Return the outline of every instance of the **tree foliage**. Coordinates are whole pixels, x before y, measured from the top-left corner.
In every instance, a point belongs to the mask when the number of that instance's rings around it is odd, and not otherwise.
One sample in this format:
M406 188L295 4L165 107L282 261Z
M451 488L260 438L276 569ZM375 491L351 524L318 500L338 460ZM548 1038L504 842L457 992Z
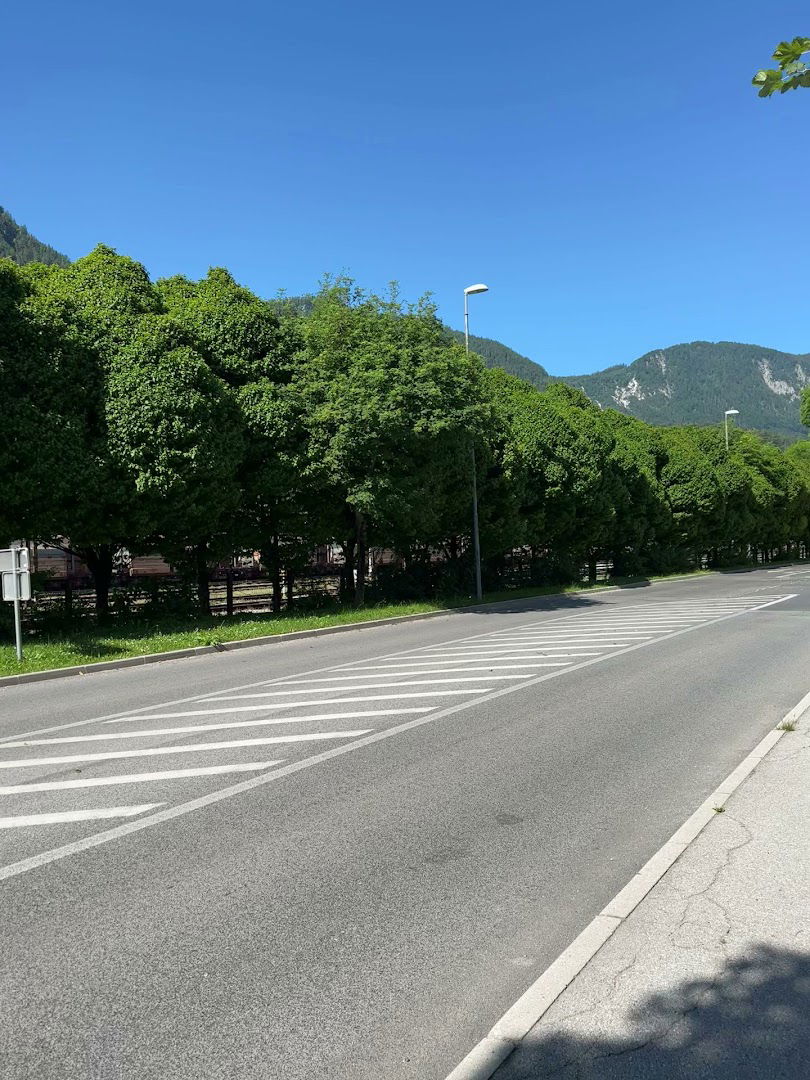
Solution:
M261 300L219 268L197 282L179 277L153 283L142 265L104 246L68 266L19 266L0 259L0 392L4 405L0 466L8 479L0 506L2 541L23 536L58 543L80 555L95 577L99 616L106 616L108 588L119 551L160 551L196 585L200 611L208 610L211 567L238 550L259 550L272 575L277 605L318 544L332 543L344 551L343 594L361 604L367 594L411 596L469 588L472 582L470 519L472 468L476 470L485 579L493 587L508 583L516 565L533 581L571 581L605 561L618 573L650 573L709 563L720 565L810 543L810 467L806 441L784 451L749 431L735 429L727 451L721 425L654 428L620 410L603 409L578 389L555 379L542 391L467 352L440 322L428 297L406 306L393 288L385 297L365 292L349 279L328 280L305 304ZM389 566L368 576L370 549L388 550Z
M758 97L771 97L776 92L782 93L802 87L810 87L810 64L804 59L810 51L810 37L795 37L791 42L783 41L775 48L772 58L776 63L776 68L759 70L753 77L752 84L759 88Z

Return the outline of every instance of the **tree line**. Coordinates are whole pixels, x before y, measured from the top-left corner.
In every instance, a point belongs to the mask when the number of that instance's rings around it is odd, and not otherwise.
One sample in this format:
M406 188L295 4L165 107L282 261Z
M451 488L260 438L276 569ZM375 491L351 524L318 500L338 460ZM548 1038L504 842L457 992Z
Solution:
M200 611L208 611L210 569L235 552L259 550L280 598L282 576L300 572L318 544L336 543L343 551L342 592L352 602L468 591L472 580L470 508L472 450L477 466L485 586L501 586L518 563L528 583L568 582L607 559L616 574L665 572L709 561L713 566L807 549L810 530L810 441L783 451L749 432L735 430L727 453L722 428L655 427L595 405L581 392L560 382L539 390L469 354L439 319L429 298L405 305L393 285L386 297L367 293L347 278L328 280L310 301L261 299L218 268L198 282L180 276L152 282L142 264L102 246L68 266L18 265L0 259L0 400L2 404L0 542L23 536L69 547L93 573L98 614L104 617L118 552L159 553L195 582ZM367 577L369 546L395 551L397 560Z

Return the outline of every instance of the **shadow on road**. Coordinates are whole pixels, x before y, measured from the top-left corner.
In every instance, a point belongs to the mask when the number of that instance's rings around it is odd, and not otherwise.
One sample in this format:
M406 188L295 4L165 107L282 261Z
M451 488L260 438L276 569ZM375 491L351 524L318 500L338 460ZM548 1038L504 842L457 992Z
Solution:
M496 1074L496 1080L531 1080L553 1076L562 1080L721 1080L795 1080L810 1077L810 955L762 945L729 962L716 980L683 983L664 994L653 995L627 1015L627 1034L616 1040L576 1036L563 1031L533 1042L530 1037Z

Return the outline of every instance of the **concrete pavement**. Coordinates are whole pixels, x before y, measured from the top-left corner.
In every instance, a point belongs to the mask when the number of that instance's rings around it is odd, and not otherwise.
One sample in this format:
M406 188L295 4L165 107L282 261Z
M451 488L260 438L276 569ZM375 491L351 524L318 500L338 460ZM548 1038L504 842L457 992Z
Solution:
M616 592L597 599L522 602L415 624L233 654L5 690L0 697L4 743L0 745L4 858L0 1019L11 1078L230 1077L440 1080L807 688L810 594L798 571L792 577L762 572ZM128 811L116 819L91 817L100 810ZM85 820L54 817L87 811Z
M712 821L526 1036L524 1043L494 1075L495 1080L532 1080L553 1076L565 1080L677 1080L755 1080L810 1077L810 853L810 716L807 712L795 732L787 732Z

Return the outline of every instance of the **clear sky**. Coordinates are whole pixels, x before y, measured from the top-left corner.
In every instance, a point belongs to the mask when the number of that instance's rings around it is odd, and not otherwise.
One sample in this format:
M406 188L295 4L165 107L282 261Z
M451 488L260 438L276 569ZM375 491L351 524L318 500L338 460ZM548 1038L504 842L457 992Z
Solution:
M484 280L491 292L471 299L471 331L501 340L560 374L580 373L633 359L654 348L697 339L747 341L795 352L809 352L807 254L810 231L810 89L760 101L749 81L781 39L810 34L810 8L781 0L580 1L516 0L393 4L312 0L306 5L250 0L229 4L182 0L126 4L40 1L5 5L0 140L0 203L40 238L75 258L102 241L142 261L153 275L203 275L209 265L226 265L239 280L263 295L312 291L324 271L347 271L371 289L397 278L408 299L431 289L445 321L460 328L463 286Z

